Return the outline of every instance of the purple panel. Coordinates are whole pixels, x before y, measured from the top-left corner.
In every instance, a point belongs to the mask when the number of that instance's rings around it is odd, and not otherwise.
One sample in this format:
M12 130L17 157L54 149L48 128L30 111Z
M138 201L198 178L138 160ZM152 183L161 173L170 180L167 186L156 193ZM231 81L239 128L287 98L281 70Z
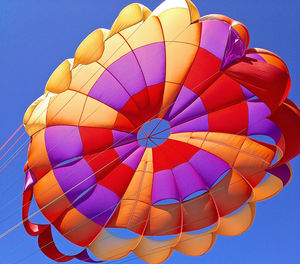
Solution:
M202 179L206 184L208 188L211 188L213 185L223 173L227 171L230 167L227 163L214 155L203 150L199 150L190 160L190 163L193 167L198 173Z
M184 163L172 169L178 189L181 200L185 199L188 196L197 191L201 190L205 190L207 189L206 185L201 178L195 169L188 163Z
M119 156L121 161L123 161L136 150L140 146L138 142L132 142L134 143L125 144L121 146L114 148L116 152L117 152Z
M195 101L180 113L173 119L170 122L171 127L172 127L185 122L188 120L191 120L204 115L207 114L206 110L200 97L198 97Z
M138 149L133 152L130 156L125 159L123 163L129 166L134 170L137 168L145 151L145 148L143 147L139 147Z
M205 115L187 122L181 124L173 127L171 127L171 133L190 132L197 132L208 131L208 115Z
M45 142L48 155L51 163L53 167L69 159L76 157L83 156L83 148L81 139L78 127L72 126L53 126L51 127L47 127L45 131Z
M213 54L217 57L222 60L225 49L228 36L229 32L229 25L222 21L209 20L207 21L203 21L202 24L202 31L201 35L200 46Z
M253 126L254 125L259 121L257 120L262 120L266 118L271 112L267 106L263 102L259 100L260 101L255 101L247 102L248 106L249 120L249 127Z
M241 85L240 86L243 92L245 97L247 100L255 96L255 94L254 94L247 89Z
M153 179L152 198L152 204L156 203L159 201L166 199L174 199L179 201L179 196L173 174L171 170L165 170L154 173Z
M271 113L269 109L264 103L260 101L255 101L257 102L247 102L248 106L249 122L248 133L246 134L251 135L264 135L269 136L273 138L275 142L278 142L282 134L280 130L271 120L267 119L267 116Z
M283 164L283 165L268 170L268 172L279 178L280 178L283 183L284 186L288 183L291 177L291 172L287 164Z
M239 36L233 28L230 28L227 42L226 47L224 54L223 60L221 65L221 69L222 69L244 56L245 50L245 46L243 42L240 38Z
M89 96L106 104L110 106L118 111L123 107L130 98L130 96L128 93L116 79L106 70L100 77L96 82L89 92Z
M256 53L252 53L254 54L246 54L246 58L247 57L260 61L265 62L264 58L258 54Z
M71 203L81 195L89 188L96 184L96 179L93 171L85 160L86 159L82 159L77 162L60 167L53 170L55 176L63 191L63 192L67 192L66 196L70 201ZM74 186L78 186L74 188Z
M132 142L136 140L137 140L137 135L134 133L123 132L121 131L116 130L112 130L114 146L116 146Z
M32 188L35 183L37 182L35 174L29 169L27 169L26 174L24 185L24 186L23 190L26 191Z
M173 118L181 112L195 100L199 96L192 91L184 86L183 86L178 95L173 105L168 112L164 118L164 119L169 120L173 119Z
M145 88L146 86L143 74L135 56L133 52L130 52L125 55L109 66L107 70L109 70L112 74L128 92L131 96L139 92Z
M76 256L77 259L83 261L91 263L100 263L105 262L100 260L94 261L96 260L91 259L87 252L87 249L85 249L78 254Z
M87 199L78 200L74 205L76 209L94 222L100 225L100 226L104 226L118 204L120 199L117 195L110 190L101 185L97 184L95 188L91 193Z
M156 43L144 46L135 50L134 51L141 67L146 81L147 86L149 86L157 84L165 81L165 47L164 42L159 42L161 43Z

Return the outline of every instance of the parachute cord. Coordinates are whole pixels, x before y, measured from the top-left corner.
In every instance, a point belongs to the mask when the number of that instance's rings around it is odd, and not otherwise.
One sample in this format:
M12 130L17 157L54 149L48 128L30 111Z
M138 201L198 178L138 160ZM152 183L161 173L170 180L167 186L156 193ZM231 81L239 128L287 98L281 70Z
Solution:
M21 138L25 135L26 131L24 131L20 137L15 141L5 153L1 156L0 161L4 158L15 145L19 142Z
M0 152L10 141L20 130L23 126L23 124L21 124L9 138L0 148Z
M27 145L29 145L30 141L30 139L29 139L24 143L22 144L10 158L0 167L0 175L1 173L15 158L24 150Z

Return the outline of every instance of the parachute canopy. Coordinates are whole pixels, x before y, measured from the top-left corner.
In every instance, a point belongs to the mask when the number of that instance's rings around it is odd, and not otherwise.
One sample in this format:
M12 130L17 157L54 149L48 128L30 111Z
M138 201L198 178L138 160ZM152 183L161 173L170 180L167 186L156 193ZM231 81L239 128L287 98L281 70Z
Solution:
M52 242L51 226L55 227L65 238L77 245L88 249L101 260L120 259L132 252L146 262L157 263L165 261L175 249L187 255L197 256L205 253L212 247L217 235L237 235L248 229L255 215L255 202L270 198L281 190L290 181L291 171L287 162L299 153L299 140L296 134L300 126L298 107L286 98L290 89L290 79L287 67L277 55L262 49L248 49L249 33L243 24L221 15L200 16L194 4L188 0L166 0L153 12L144 6L137 4L129 5L123 9L110 30L96 29L79 46L73 59L66 60L54 71L45 88L45 93L28 108L24 118L24 125L31 138L27 162L25 166L26 180L24 189L23 210L24 224L28 233L39 237L39 246L46 255L57 261L68 261L74 257L93 262L84 251L75 256L67 256L58 251ZM49 225L34 224L27 219L30 201L33 195L42 213L50 221ZM130 230L136 235L128 239L109 233L112 228Z

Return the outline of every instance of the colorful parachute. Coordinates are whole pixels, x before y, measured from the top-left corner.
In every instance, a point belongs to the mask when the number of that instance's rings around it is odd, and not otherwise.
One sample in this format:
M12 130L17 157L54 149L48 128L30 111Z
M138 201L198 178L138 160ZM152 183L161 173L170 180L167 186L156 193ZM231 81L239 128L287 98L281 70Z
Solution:
M288 161L299 153L300 146L299 137L300 125L299 108L287 98L290 87L290 79L287 67L277 55L262 49L247 49L250 35L243 24L221 15L200 16L194 4L188 0L166 0L153 12L140 4L132 4L123 9L110 30L98 29L91 33L79 46L73 60L66 60L56 69L46 85L45 93L28 108L24 118L24 125L31 139L25 171L26 175L23 203L24 226L30 235L39 236L39 246L44 253L54 260L61 262L76 258L92 262L85 250L74 256L65 255L56 248L51 233L52 225L67 239L77 245L88 249L101 260L120 259L132 252L145 261L151 263L163 262L176 250L188 255L197 256L205 253L212 247L217 235L235 236L249 229L255 214L255 203L271 197L280 191L290 180L291 172ZM33 195L43 215L52 223L48 225L33 224L27 216ZM128 239L109 232L113 228L132 231L136 236ZM272 139L273 144L265 140L265 136Z

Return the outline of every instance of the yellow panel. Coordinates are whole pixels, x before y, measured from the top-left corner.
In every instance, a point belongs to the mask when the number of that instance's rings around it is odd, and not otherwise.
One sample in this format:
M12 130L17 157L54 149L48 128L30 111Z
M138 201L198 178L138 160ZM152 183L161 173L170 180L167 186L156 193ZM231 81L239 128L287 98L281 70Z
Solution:
M198 47L200 43L201 29L202 24L198 23L197 23L190 25L182 32L178 34L173 36L172 40L170 40L166 41L166 45L173 45L169 43L180 42L187 43Z
M77 93L73 91L68 90L64 92L57 95L51 99L49 105L47 115L47 126L62 125L72 125L77 126L79 122L80 118L87 96L80 93Z
M120 31L121 32L117 32L126 39L127 42L129 37L130 38L135 35L139 28L141 28L144 23L143 21L141 22L140 22L130 27Z
M105 70L102 66L95 62L85 66L85 65L77 67L77 68L73 70L73 76L69 89L72 90L88 95L91 89L95 83L99 78L101 75Z
M168 43L166 46L166 81L176 83L183 83L189 69L193 61L198 48L195 46L189 44L176 42L171 42L173 43Z
M283 187L283 183L282 182L278 177L271 175L267 178L267 179L253 189L253 193L251 201L253 202L262 201L270 198L277 194L279 192L280 192Z
M112 108L103 103L96 100L92 98L88 97L80 120L80 126L89 126L96 127L109 128L113 128L118 112Z
M138 244L141 238L139 237L128 239L120 238L112 234L104 228L103 228L99 235L95 238L95 239L88 247L88 248L94 255L100 259L105 261L108 260L114 260L122 258L128 255Z
M46 120L47 110L51 97L57 97L52 93L48 92L39 98L36 105L32 107L32 111L30 117L25 125L25 128L30 137L31 136L34 135L33 134L46 127Z
M166 42L167 41L174 41L174 38L186 30L186 29L190 24L190 17L189 10L184 8L173 8L165 11L158 15L159 18L161 22Z
M27 109L24 115L23 119L23 123L26 129L26 124L30 118L32 114L32 113L37 105L41 102L45 95L43 95L41 96L32 103Z
M232 236L239 235L245 232L251 226L255 216L255 203L249 203L251 204L246 204L242 209L235 213L229 216L227 216L220 218L219 229L218 227L217 233L221 235L228 236Z
M117 34L105 41L105 46L104 51L101 58L97 61L106 68L121 57L131 51L131 50L126 43L122 36L118 34Z
M158 18L154 16L149 18L144 22L141 24L136 25L138 26L132 27L135 31L136 30L133 34L132 30L125 30L120 33L127 39L127 40L130 45L131 45L132 49L134 49L153 43L161 42L165 40L164 39L162 33L161 25Z
M172 253L174 249L171 247L173 247L177 244L178 238L179 237L176 237L172 239L164 241L160 240L155 240L144 237L143 237L137 248L133 250L134 254L135 254L144 261L148 262L149 263L161 263L167 259L169 258L169 257Z
M190 21L191 23L196 21L197 20L201 19L200 18L200 15L197 8L192 1L188 0L186 0L186 2L188 6L190 14L191 21Z
M108 38L115 35L115 34L120 32L120 31L130 27L140 22L145 20L151 13L151 11L146 7L142 5L135 3L134 3L125 7L120 13L111 28L110 35L109 33Z
M214 243L216 239L216 234L210 231L204 232L206 233L192 234L184 233L181 235L181 239L177 246L174 249L184 254L192 256L199 256L204 254L210 250Z
M73 68L74 68L80 64L86 65L96 61L100 58L103 53L104 49L104 35L108 34L107 30L97 29L94 31L85 38L78 47L75 53L74 59L74 63Z
M72 75L70 67L70 61L66 60L60 64L55 70L50 77L47 83L45 88L45 92L48 91L54 93L59 93L63 92L68 89L71 81Z

